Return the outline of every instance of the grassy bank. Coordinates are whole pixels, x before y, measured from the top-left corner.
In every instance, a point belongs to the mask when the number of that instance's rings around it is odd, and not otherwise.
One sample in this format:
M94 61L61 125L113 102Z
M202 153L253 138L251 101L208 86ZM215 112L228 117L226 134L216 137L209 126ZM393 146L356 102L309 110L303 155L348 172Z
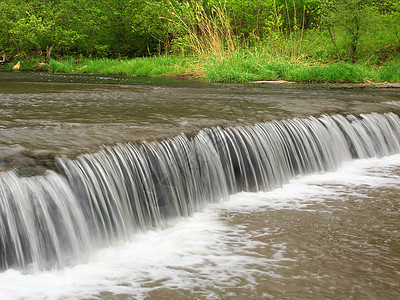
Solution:
M103 59L98 59L92 60L88 59L76 60L51 60L48 65L49 67L49 71L53 73L59 72L64 73L87 73L107 75L124 75L141 77L144 76L152 76L156 77L165 76L189 76L201 71L196 69L197 65L194 60L186 57L176 56L155 56L157 57L121 60Z
M127 59L110 59L106 58L100 59L91 59L87 58L73 59L70 58L58 60L51 59L48 63L43 63L36 59L19 61L19 66L17 71L42 71L54 73L88 74L111 75L122 75L140 77L150 76L155 77L182 76L193 76L200 77L204 72L196 59L190 57L176 56L168 55L170 56L158 56L145 58ZM0 66L0 71L13 71L13 68L18 62L14 61Z
M370 81L377 82L400 82L400 62L393 61L380 66L369 65L364 63L350 63L341 61L329 63L322 63L310 61L270 60L268 58L255 56L247 53L246 55L240 55L234 56L228 59L222 58L217 58L209 62L204 66L205 72L204 78L209 81L213 82L234 83L244 83L252 81L267 80L283 80L296 82L317 83L361 83Z
M42 65L37 61L20 62L20 71L29 71L33 70L46 71L53 73L81 73L107 75L124 75L138 77L146 76L157 77L176 77L199 78L206 81L220 83L244 83L263 80L283 80L296 82L319 83L361 83L370 81L375 82L400 82L400 61L388 62L381 66L377 66L360 63L354 64L341 61L329 63L322 63L310 61L297 61L270 59L269 57L256 55L249 51L245 53L225 56L208 57L162 56L123 60L101 59L78 59L52 60L48 63ZM11 70L15 63L3 66L3 70Z
M133 76L191 76L214 82L246 82L258 80L284 80L300 82L351 82L382 81L398 82L400 74L400 1L348 0L273 0L257 1L229 0L223 1L215 0L193 1L186 0L134 1L96 1L83 5L84 1L39 2L35 1L0 0L0 18L4 24L0 30L0 69L9 70L20 60L20 70L38 70L54 72L75 73L113 74ZM136 58L150 55L152 58ZM47 64L38 64L44 60Z

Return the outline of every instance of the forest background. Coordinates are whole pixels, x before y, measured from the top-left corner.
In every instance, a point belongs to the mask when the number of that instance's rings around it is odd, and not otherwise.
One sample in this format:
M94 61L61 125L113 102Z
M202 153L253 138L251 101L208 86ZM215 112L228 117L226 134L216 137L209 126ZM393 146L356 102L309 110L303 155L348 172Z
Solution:
M373 0L205 0L201 1L147 0L0 0L0 59L3 69L10 70L17 61L21 61L21 70L41 69L56 72L81 72L111 74L124 74L136 76L165 76L190 75L218 82L244 82L252 80L269 80L280 79L315 82L322 81L331 82L400 81L400 0L377 1Z

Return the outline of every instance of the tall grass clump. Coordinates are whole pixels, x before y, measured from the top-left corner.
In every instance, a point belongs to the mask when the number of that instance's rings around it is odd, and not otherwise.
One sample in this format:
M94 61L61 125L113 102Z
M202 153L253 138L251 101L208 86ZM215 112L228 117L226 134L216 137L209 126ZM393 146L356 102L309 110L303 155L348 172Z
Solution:
M280 60L272 60L270 56L266 55L259 55L249 50L247 50L228 57L213 57L204 65L205 73L205 80L213 82L230 83L245 83L251 81L285 79L289 77L292 66L288 61Z
M177 53L203 55L208 56L213 55L224 56L235 52L239 49L239 45L237 39L234 35L231 26L230 20L225 5L221 3L217 6L212 7L210 10L206 10L202 3L195 1L187 1L180 3L174 3L170 2L169 16L165 17L169 22L169 24L173 29L174 40L173 49Z
M76 62L72 59L58 60L51 59L49 62L49 72L54 73L70 73L74 72L77 67L77 66Z

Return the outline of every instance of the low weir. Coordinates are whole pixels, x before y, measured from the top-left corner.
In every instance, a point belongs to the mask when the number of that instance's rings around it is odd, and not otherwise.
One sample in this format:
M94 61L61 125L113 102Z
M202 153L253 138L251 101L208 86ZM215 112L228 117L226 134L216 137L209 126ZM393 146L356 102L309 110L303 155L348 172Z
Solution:
M160 142L145 143L141 145L122 144L111 147L104 147L96 153L82 155L73 160L66 158L57 158L57 172L48 170L45 176L21 177L14 171L0 173L0 268L37 269L60 268L83 260L96 249L112 245L122 240L129 240L136 232L154 228L163 228L173 218L189 216L209 203L226 199L229 195L243 191L265 191L277 188L299 175L336 170L344 161L391 155L400 152L400 119L395 113L381 114L372 113L358 117L336 115L268 122L254 125L223 128L216 127L203 129L191 139L183 135Z

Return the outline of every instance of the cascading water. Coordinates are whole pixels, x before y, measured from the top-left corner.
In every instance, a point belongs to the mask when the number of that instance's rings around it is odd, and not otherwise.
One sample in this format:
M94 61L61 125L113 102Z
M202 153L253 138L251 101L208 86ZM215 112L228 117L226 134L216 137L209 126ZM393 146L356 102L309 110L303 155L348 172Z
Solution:
M61 174L50 171L44 176L21 178L13 171L0 174L0 264L3 269L12 267L23 268L37 268L60 267L79 260L94 249L111 244L116 241L129 239L136 231L157 227L163 227L169 219L179 216L188 216L202 208L206 203L227 198L229 194L244 191L270 190L278 187L298 175L333 170L346 160L388 155L400 152L400 119L396 114L363 114L359 119L353 116L323 116L319 118L295 119L258 124L254 126L203 129L192 140L183 135L161 142L145 143L141 146L126 144L102 148L98 153L79 156L75 161L65 158L58 159L57 164Z

